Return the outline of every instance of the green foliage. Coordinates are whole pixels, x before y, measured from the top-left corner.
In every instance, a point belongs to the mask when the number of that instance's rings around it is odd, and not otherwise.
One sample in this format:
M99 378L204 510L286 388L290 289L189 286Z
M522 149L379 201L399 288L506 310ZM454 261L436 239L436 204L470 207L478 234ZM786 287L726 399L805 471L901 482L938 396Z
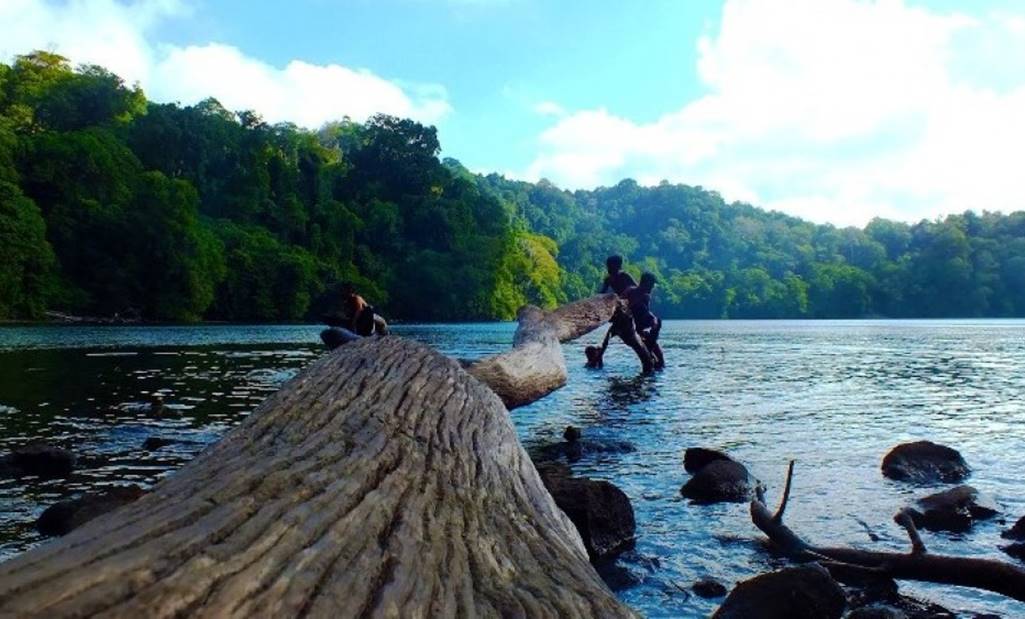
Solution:
M23 318L40 318L46 306L51 287L55 262L52 250L45 237L45 223L36 205L22 194L18 187L9 181L0 179L0 245L3 249L3 258L0 262L0 318L25 317Z
M546 181L531 183L473 174L453 158L442 159L436 130L411 120L378 115L361 124L344 118L313 133L288 124L269 125L252 111L232 112L211 98L189 107L147 102L142 92L99 66L71 67L65 58L46 52L33 52L0 69L0 318L39 317L46 308L94 314L130 313L157 320L306 320L336 310L338 285L352 281L378 310L392 317L417 320L509 319L525 303L548 307L594 293L603 278L605 256L621 253L635 278L643 270L657 275L654 311L668 318L770 318L894 316L1025 316L1025 214L966 213L910 225L876 218L863 229L818 225L741 203L726 203L715 191L667 183L645 188L630 179L590 191L567 192Z

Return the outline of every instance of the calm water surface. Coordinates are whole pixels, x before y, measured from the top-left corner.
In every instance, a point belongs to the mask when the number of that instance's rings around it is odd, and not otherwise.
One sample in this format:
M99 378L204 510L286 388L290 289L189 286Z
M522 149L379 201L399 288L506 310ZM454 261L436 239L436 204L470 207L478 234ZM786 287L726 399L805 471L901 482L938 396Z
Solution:
M605 573L621 598L648 616L706 616L716 605L679 591L708 574L728 584L782 564L763 550L744 505L695 506L677 493L688 477L682 466L682 452L692 445L726 449L768 485L771 504L777 501L788 458L798 462L787 522L811 541L904 551L909 546L891 516L911 499L940 488L913 487L884 479L879 472L879 459L897 442L926 438L958 447L974 470L970 483L995 498L1009 523L1025 513L1025 321L859 321L667 322L662 339L669 367L653 377L638 376L636 361L622 345L610 349L604 371L584 370L582 346L600 338L599 332L565 347L572 371L568 387L539 402L511 414L527 449L559 440L566 424L582 427L585 437L629 440L636 452L586 457L574 465L578 474L610 479L631 496L638 520L638 544ZM41 542L31 524L51 502L103 484L152 484L172 472L252 411L260 401L320 353L317 326L204 326L196 327L0 327L0 450L41 439L73 449L84 461L70 480L0 480L0 560ZM514 328L511 324L398 326L395 332L425 342L450 355L472 358L508 348ZM992 611L1008 617L1025 616L1025 605L966 589L903 584L902 591L963 611ZM966 535L923 534L931 551L1009 559L999 552L1001 523L991 520ZM151 435L184 441L154 452L142 450L142 442ZM148 404L157 392L165 398L165 414L155 418Z

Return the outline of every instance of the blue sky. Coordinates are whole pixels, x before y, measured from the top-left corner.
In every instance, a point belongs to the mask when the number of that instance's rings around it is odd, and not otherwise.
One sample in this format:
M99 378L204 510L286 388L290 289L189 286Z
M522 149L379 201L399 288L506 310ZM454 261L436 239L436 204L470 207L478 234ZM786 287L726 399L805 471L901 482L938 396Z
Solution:
M1014 210L1022 207L1025 191L1017 180L1025 143L1025 11L1021 3L875 0L570 1L510 0L307 0L284 3L229 0L0 0L0 54L5 58L40 46L63 53L75 61L100 63L141 84L152 99L190 103L212 94L233 109L254 108L271 121L287 120L312 127L345 114L360 120L379 110L437 124L444 151L473 169L533 180L544 177L570 189L612 184L627 175L649 185L664 179L709 187L726 196L816 220L859 225L876 215L912 221L967 209Z

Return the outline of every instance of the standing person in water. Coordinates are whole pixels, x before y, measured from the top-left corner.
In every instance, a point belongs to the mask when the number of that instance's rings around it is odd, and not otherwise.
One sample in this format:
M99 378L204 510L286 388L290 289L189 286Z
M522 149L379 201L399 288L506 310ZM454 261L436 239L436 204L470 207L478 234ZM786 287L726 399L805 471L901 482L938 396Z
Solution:
M612 291L622 297L625 291L629 288L637 285L634 279L627 273L622 271L623 259L620 255L611 255L606 260L606 265L608 274L604 280L600 292L604 294Z
M659 336L662 322L650 309L651 299L651 294L656 283L656 278L652 273L646 272L641 275L640 284L625 291L624 296L627 301L629 310L633 318L634 325L644 344L651 353L654 367L658 369L664 368L665 364L663 353L657 341Z
M603 367L603 357L611 338L616 335L633 350L641 361L644 372L650 372L656 364L656 360L647 347L643 338L639 336L630 312L617 310L610 321L612 324L606 334L601 346L589 346L584 349L587 360L586 367L598 369ZM607 257L606 263L608 274L604 281L600 292L604 294L610 291L625 299L629 291L637 288L635 280L627 273L622 270L623 258L617 254Z

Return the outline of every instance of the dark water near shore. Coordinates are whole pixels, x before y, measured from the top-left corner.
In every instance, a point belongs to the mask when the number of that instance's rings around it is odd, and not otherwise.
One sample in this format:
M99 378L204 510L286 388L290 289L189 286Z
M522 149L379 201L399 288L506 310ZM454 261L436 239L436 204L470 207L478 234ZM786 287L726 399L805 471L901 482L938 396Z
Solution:
M727 449L768 486L770 503L777 502L788 458L798 462L787 522L815 542L906 551L906 539L890 518L904 503L939 488L911 487L882 478L878 461L894 443L925 437L957 447L975 471L969 482L996 499L1008 524L983 522L967 535L923 534L930 551L1008 559L999 550L999 532L1025 511L1025 321L668 322L662 333L668 368L653 377L638 377L636 360L620 345L610 350L604 372L583 369L582 346L600 337L598 333L566 347L572 373L567 388L511 415L527 447L559 440L566 424L582 427L585 437L629 440L636 452L586 457L574 465L577 474L611 479L631 497L637 514L639 543L613 569L619 596L648 616L706 616L716 604L679 591L708 574L728 584L781 565L759 545L745 505L692 506L677 493L688 476L682 468L682 452L691 445ZM41 542L31 523L49 503L91 487L132 482L148 486L174 470L248 414L258 402L320 353L316 326L203 326L195 327L0 327L0 451L40 438L72 449L85 460L70 480L0 480L0 560ZM399 326L396 331L459 357L474 357L508 348L512 324ZM962 611L993 611L1007 617L1025 616L1025 605L968 589L902 584L902 591ZM150 435L187 441L149 453L140 446ZM155 419L148 404L154 393L164 395L165 415ZM869 530L882 539L870 542Z

